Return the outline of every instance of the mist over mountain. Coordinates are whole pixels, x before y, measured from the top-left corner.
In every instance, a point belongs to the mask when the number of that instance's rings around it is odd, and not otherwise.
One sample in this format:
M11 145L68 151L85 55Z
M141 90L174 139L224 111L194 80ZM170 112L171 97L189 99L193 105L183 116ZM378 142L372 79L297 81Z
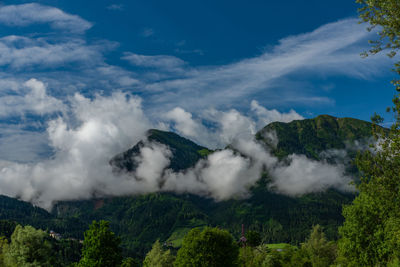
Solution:
M302 241L308 234L309 228L316 223L323 225L329 238L337 238L337 227L342 224L341 206L353 200L354 192L346 183L357 177L357 171L351 163L357 150L366 149L371 141L371 123L349 118L339 118L323 115L313 119L297 120L287 123L271 123L258 132L253 140L238 140L223 149L210 150L174 133L154 129L148 131L145 138L124 152L117 154L106 163L117 177L122 176L140 180L156 177L152 181L159 192L119 197L96 197L90 200L59 201L53 206L51 214L39 208L30 208L27 202L22 210L34 210L39 215L31 216L20 215L10 217L10 206L21 205L19 201L4 197L7 202L0 202L0 219L9 217L24 223L29 223L38 227L51 228L69 237L82 238L83 229L94 219L104 219L109 220L114 231L121 236L126 253L136 253L142 256L156 239L168 240L178 247L184 234L193 227L208 225L214 225L228 229L235 235L240 235L240 226L243 222L249 228L260 232L265 242L285 242L296 243ZM163 168L154 169L157 164Z
M289 123L278 122L269 124L257 133L253 139L236 138L226 148L213 151L192 142L173 133L157 130L148 131L147 138L125 152L114 157L110 162L116 172L127 172L137 179L152 179L146 171L158 169L157 179L159 191L196 194L213 198L217 200L248 196L248 189L260 179L262 173L267 173L271 179L269 187L277 192L291 196L298 196L306 193L317 192L322 192L330 188L334 188L343 191L352 191L351 177L358 174L351 162L357 152L368 148L373 141L371 134L371 123L349 118L337 118L322 114L314 119L296 120ZM149 155L162 155L156 163L148 163Z

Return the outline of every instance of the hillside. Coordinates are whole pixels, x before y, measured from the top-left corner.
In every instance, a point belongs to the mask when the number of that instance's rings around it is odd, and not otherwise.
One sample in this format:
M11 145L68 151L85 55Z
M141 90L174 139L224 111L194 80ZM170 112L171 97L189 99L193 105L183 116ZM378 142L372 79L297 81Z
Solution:
M207 148L200 146L193 142L174 133L154 129L150 129L147 134L147 141L152 142L157 142L168 146L172 153L171 161L168 167L176 171L182 170L194 166L199 159L206 156L211 152ZM122 153L117 155L109 161L110 163L117 172L122 170L130 172L134 171L137 166L133 159L140 154L140 150L144 145L145 141L141 141L133 147Z
M323 193L308 194L295 198L274 193L268 188L269 178L266 172L256 185L251 188L251 196L246 199L234 199L218 202L211 199L188 194L156 193L139 196L118 197L80 201L58 202L51 214L39 210L37 214L42 214L44 223L42 227L52 228L66 236L82 238L84 231L92 220L104 219L111 221L111 228L121 237L125 254L143 257L156 239L172 242L173 246L179 246L183 235L191 228L209 225L225 228L239 238L242 222L248 228L260 232L264 242L286 242L295 244L304 240L313 224L320 224L325 228L328 238L337 238L337 228L344 221L341 213L342 205L350 203L354 196L331 189ZM372 125L368 122L347 118L341 119L324 115L316 118L288 123L271 123L257 133L256 138L270 146L275 154L281 158L292 153L303 154L316 160L320 159L320 153L329 149L347 149L355 141L362 143L370 138ZM156 130L149 130L147 141L155 141L169 147L172 152L171 162L169 167L176 171L194 166L198 160L213 152L174 133ZM109 163L119 170L135 171L134 157L140 153L145 140L115 157ZM30 223L30 216L20 215L12 215L15 219L22 218L23 223ZM274 145L268 137L271 131L275 131L278 142ZM0 213L8 206L0 206ZM355 153L348 153L352 158Z
M303 154L316 160L320 159L320 153L332 149L348 149L357 141L364 144L371 138L372 124L368 122L352 118L338 118L327 115L321 115L312 119L298 120L288 123L274 122L266 126L256 134L256 139L267 143L278 157L282 158L293 153L298 154ZM276 145L272 143L268 137L268 133L276 133L279 142Z

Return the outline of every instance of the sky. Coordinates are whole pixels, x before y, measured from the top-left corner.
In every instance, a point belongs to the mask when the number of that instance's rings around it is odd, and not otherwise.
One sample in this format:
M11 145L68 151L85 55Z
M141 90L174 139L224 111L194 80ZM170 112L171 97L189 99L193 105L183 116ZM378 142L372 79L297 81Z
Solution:
M0 1L0 172L11 182L14 176L25 177L36 169L39 178L46 164L56 169L71 163L70 168L80 169L72 161L100 160L92 153L105 153L102 163L133 145L144 137L147 129L154 128L174 131L210 148L222 148L241 137L250 136L270 122L309 118L322 114L368 120L375 111L384 115L386 107L391 105L394 90L389 81L397 77L391 70L394 61L382 53L364 59L359 54L369 48L368 40L376 38L377 32L366 32L367 25L358 23L356 4L348 0L327 1L308 0L264 1L258 0L247 2L233 0L175 1L150 0L146 1L76 0L20 1ZM13 188L13 196L23 194ZM26 195L41 194L34 190ZM388 124L392 119L386 114ZM168 156L168 152L157 154Z

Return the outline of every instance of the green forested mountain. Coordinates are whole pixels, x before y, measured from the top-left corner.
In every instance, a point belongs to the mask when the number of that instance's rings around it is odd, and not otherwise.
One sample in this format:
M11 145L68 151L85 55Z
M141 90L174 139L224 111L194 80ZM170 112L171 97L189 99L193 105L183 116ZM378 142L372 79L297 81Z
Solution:
M166 145L168 146L172 153L171 161L168 167L175 171L183 170L194 166L199 159L206 156L210 152L207 148L200 146L193 142L174 133L154 129L148 130L147 138L149 142L155 142ZM130 172L134 171L137 167L133 159L135 156L139 155L141 148L145 145L143 140L123 153L116 155L112 160L111 158L110 163L117 171L119 170L130 171Z
M286 242L295 244L303 241L313 225L319 224L324 227L328 238L332 239L337 237L337 228L344 221L341 213L342 205L350 203L354 196L331 189L323 193L309 194L295 198L274 193L268 187L269 178L266 172L256 185L251 188L251 196L246 199L234 199L219 202L206 198L189 194L156 193L139 196L118 197L80 201L58 202L50 214L25 202L20 210L21 214L14 214L6 208L22 204L15 200L9 204L0 201L0 218L9 219L43 228L50 228L66 236L82 239L83 233L92 220L110 220L111 229L122 238L122 245L127 255L143 257L157 238L176 247L180 246L184 234L195 226L217 226L227 229L237 237L240 237L241 223L245 224L246 229L259 231L264 242ZM363 142L371 136L371 123L349 118L340 119L324 115L317 118L286 123L272 123L257 133L256 138L270 146L273 152L281 158L292 153L304 154L313 159L320 159L320 152L330 149L346 149L356 140ZM175 134L157 130L149 130L148 139L168 146L172 152L170 167L176 171L183 170L194 165L198 160L213 152ZM145 142L141 142L132 148L114 157L110 162L114 168L133 172L135 168L133 157L139 153ZM279 141L273 145L270 137L273 131ZM32 222L36 217L41 218L38 223Z
M320 159L320 153L332 149L345 149L353 146L355 141L357 141L365 144L371 138L372 128L372 124L368 122L352 118L338 118L327 115L321 115L312 119L298 120L288 123L274 122L266 126L256 134L256 139L265 142L273 150L274 154L281 158L293 154L302 154L314 159ZM276 133L279 142L275 146L270 139L268 133Z

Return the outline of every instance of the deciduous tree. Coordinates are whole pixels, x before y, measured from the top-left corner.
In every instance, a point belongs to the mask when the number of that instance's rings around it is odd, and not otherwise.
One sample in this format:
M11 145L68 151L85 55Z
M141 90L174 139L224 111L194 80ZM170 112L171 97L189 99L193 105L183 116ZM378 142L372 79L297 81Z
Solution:
M144 260L143 265L145 267L172 267L175 259L176 258L172 255L170 250L164 250L161 245L158 239L153 245L152 248L147 254Z
M202 231L197 228L193 229L185 236L181 247L178 252L176 260L174 265L177 266L215 267L224 266L238 266L238 252L239 254L238 246L230 233L225 230L222 230L218 228L213 228L207 227Z
M80 267L104 267L117 266L121 265L122 261L122 257L120 245L120 239L111 231L109 226L109 222L103 220L99 222L95 221L91 224L89 228L84 234L84 239L82 251L82 257L78 265Z

